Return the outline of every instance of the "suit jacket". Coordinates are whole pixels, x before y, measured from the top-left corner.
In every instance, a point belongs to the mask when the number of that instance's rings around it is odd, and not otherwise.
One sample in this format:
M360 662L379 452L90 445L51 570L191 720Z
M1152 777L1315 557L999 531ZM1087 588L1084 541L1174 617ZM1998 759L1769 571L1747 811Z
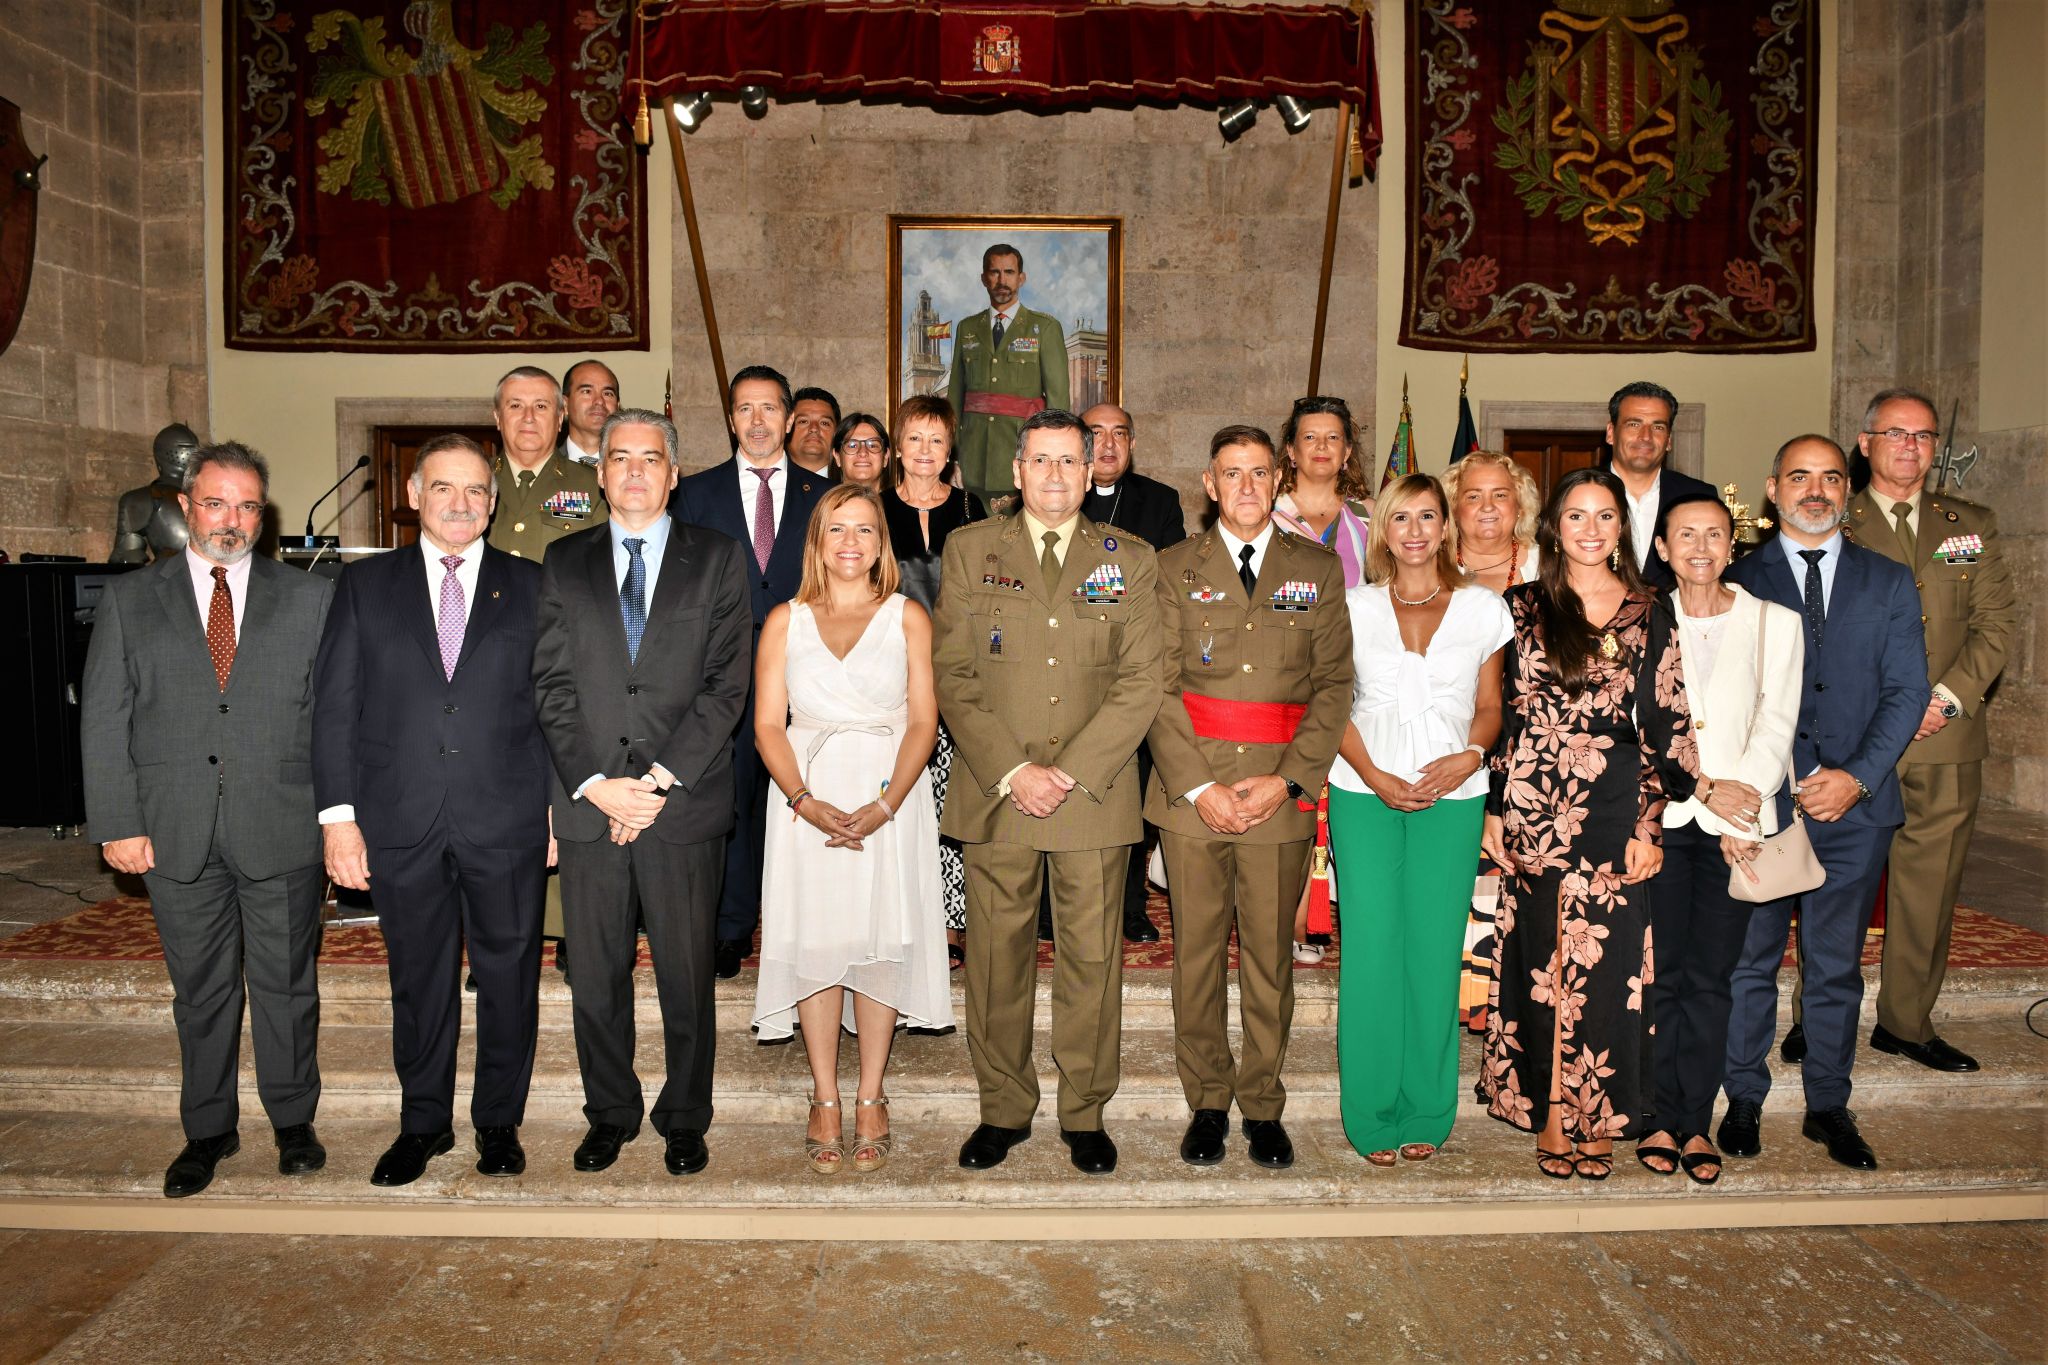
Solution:
M953 351L946 394L958 415L955 455L966 487L982 496L999 495L1014 488L1012 466L1024 417L968 411L967 400L975 392L1042 401L1045 407L1064 409L1070 404L1069 364L1063 331L1058 321L1048 314L1020 306L1006 328L1002 347L993 344L991 315L987 309L962 319L953 328Z
M483 848L537 850L546 847L549 766L535 708L532 669L541 569L537 564L485 546L455 673L444 674L437 626L438 600L433 598L422 551L415 545L352 563L340 575L317 659L313 746L315 795L319 809L351 804L369 846L410 849L428 836L443 812L465 841Z
M1819 767L1843 769L1859 780L1872 796L1852 806L1842 818L1844 824L1885 827L1903 823L1903 805L1895 768L1923 715L1931 692L1926 679L1924 638L1912 578L1903 567L1844 538L1819 649L1805 651L1793 762L1801 778ZM1803 561L1785 559L1786 542L1780 538L1737 561L1724 577L1760 598L1788 608L1803 617ZM1779 823L1790 819L1790 792L1779 792Z
M793 597L801 581L803 548L812 511L832 482L788 460L782 509L766 573L759 572L752 553L753 535L751 521L743 515L739 460L736 455L709 469L682 479L670 499L670 515L678 522L719 532L737 541L743 550L742 565L749 588L754 629L757 633L771 608Z
M541 727L555 764L554 827L557 838L587 843L607 836L608 821L593 804L570 795L593 775L638 777L658 762L676 781L666 806L642 836L671 843L696 843L723 836L734 824L733 741L751 687L752 647L746 604L752 556L728 536L680 522L672 525L637 659L629 659L614 566L610 522L557 542L543 566L532 673Z
M1665 511L1674 506L1690 501L1719 500L1719 495L1712 485L1666 466L1659 473L1659 496L1658 515L1660 524ZM1661 591L1669 592L1675 585L1676 577L1666 560L1658 553L1653 539L1641 574L1648 585Z
M1701 680L1694 657L1681 649L1680 660L1697 746L1699 772L1703 777L1746 782L1767 799L1784 786L1803 695L1809 690L1802 686L1806 639L1802 614L1732 586L1736 599L1729 611L1710 678ZM1694 822L1704 833L1754 838L1753 834L1726 824L1698 796L1666 804L1662 823L1668 828ZM1767 802L1758 813L1763 834L1772 834L1778 829L1776 804Z
M1142 834L1136 751L1158 710L1161 696L1156 559L1151 549L1135 538L1119 537L1078 516L1057 587L1048 595L1021 513L960 527L944 543L933 658L938 701L957 748L941 832L966 842L1008 842L1046 851L1092 850L1136 843ZM1007 774L1025 762L1059 766L1079 784L1052 817L1041 820L1017 812L1000 789ZM1097 569L1121 570L1121 591L1085 591Z
M81 723L87 817L93 839L99 843L146 835L152 840L157 874L177 883L198 878L212 851L217 809L240 874L257 881L319 864L322 857L312 770L314 661L332 595L331 581L260 558L253 559L232 672L225 693L218 685L184 552L112 580L98 610L85 669Z
M1353 641L1341 562L1333 550L1275 527L1252 597L1248 597L1227 546L1214 528L1161 554L1158 583L1165 698L1148 734L1155 775L1146 799L1146 818L1157 827L1194 838L1277 844L1314 838L1316 817L1287 799L1269 820L1240 836L1220 836L1208 827L1185 794L1203 784L1277 773L1314 795L1326 780L1349 718L1353 678ZM1291 741L1284 744L1243 743L1197 736L1183 701L1188 691L1220 700L1298 704L1307 708ZM1284 583L1315 583L1315 603L1304 610L1277 597ZM1204 591L1223 595L1219 601L1195 600Z
M1108 499L1097 496L1093 490L1084 500L1082 512L1099 525L1111 525L1146 540L1155 551L1163 551L1187 538L1185 518L1179 495L1171 486L1128 470Z
M1845 530L1858 543L1906 566L1914 575L1920 598L1929 678L1953 694L1962 712L1935 734L1909 744L1904 762L1957 763L1978 761L1988 756L1985 696L2005 665L2018 613L2010 563L2004 556L1994 512L1950 495L1921 493L1913 563L1908 563L1893 522L1867 488L1850 499ZM1935 557L1949 537L1978 536L1982 551Z

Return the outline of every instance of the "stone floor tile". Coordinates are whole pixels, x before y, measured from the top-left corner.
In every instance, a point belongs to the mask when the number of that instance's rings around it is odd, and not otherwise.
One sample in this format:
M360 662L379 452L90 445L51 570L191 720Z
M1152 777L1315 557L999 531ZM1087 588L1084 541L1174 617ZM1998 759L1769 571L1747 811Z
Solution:
M0 1362L38 1360L88 1322L182 1240L174 1235L62 1232L22 1232L0 1244L0 1287Z
M1915 1281L1921 1290L1945 1304L1952 1312L2019 1361L2048 1361L2048 1225L2036 1223L1922 1225L1861 1228L1854 1235Z
M653 1243L635 1241L474 1239L438 1240L427 1245L420 1269L390 1297L390 1310L354 1337L355 1353L360 1360L572 1361L594 1359L606 1343L623 1304L653 1252Z
M802 1360L813 1318L823 1252L816 1244L777 1242L740 1243L667 1241L652 1245L640 1274L628 1288L607 1340L594 1358L609 1365L614 1362ZM830 1359L885 1359L891 1353L866 1349L855 1340L827 1338Z
M1238 1265L1245 1311L1253 1325L1259 1359L1275 1361L1441 1361L1459 1358L1438 1313L1409 1272L1404 1247L1398 1239L1345 1241L1303 1239L1296 1241L1247 1241L1233 1244L1230 1251Z
M1526 1238L1480 1236L1404 1240L1403 1247L1421 1296L1435 1308L1449 1340L1464 1359L1482 1361L1555 1361L1583 1365L1604 1361L1640 1362L1684 1359L1650 1305L1585 1236Z

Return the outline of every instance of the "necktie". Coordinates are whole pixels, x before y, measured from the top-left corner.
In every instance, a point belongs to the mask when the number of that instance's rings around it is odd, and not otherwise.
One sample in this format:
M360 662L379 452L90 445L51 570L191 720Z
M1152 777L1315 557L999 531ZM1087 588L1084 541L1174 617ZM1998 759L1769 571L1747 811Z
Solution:
M1820 565L1825 552L1818 549L1805 549L1798 552L1807 563L1804 581L1804 614L1811 648L1817 652L1821 647L1825 614Z
M1254 548L1248 544L1240 548L1239 556L1240 564L1238 574L1248 596L1254 595L1257 576L1252 566Z
M211 569L214 585L210 600L206 628L208 645L220 689L224 691L229 681L236 650L232 597L226 581L228 569L216 566Z
M750 470L759 480L754 510L753 527L753 549L759 570L765 575L773 549L775 533L773 499L769 481L776 468L754 469Z
M439 557L446 571L439 589L438 618L438 637L445 678L451 680L459 659L465 632L464 598L457 571L463 559L458 554Z
M1918 561L1915 536L1909 520L1914 506L1909 502L1899 502L1894 506L1895 527L1896 533L1905 555L1905 562L1910 567L1917 567Z
M646 622L646 604L645 595L646 573L642 552L645 540L632 537L621 542L630 557L620 595L623 623L631 662L637 663L637 654L643 638Z
M994 317L992 332L992 348L999 349L1002 344L1006 329L1006 321L1005 316L999 313Z
M1057 553L1058 532L1046 531L1040 536L1044 547L1040 560L1040 566L1045 592L1049 598L1056 594L1061 573L1061 563Z
M517 476L517 489L522 493L529 491L535 482L537 477L536 471L530 470L520 470Z

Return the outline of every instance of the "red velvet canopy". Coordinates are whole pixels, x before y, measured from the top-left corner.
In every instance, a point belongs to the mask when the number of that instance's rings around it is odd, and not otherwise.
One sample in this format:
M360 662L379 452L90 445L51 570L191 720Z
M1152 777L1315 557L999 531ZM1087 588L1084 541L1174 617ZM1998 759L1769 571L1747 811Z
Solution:
M1380 119L1370 26L1359 13L1341 6L1109 4L1070 0L999 4L912 0L673 0L646 4L641 53L633 68L650 97L760 85L779 96L855 96L921 102L937 107L1029 108L1047 111L1144 103L1219 103L1284 95L1351 102L1359 112L1359 141L1370 165L1380 148Z

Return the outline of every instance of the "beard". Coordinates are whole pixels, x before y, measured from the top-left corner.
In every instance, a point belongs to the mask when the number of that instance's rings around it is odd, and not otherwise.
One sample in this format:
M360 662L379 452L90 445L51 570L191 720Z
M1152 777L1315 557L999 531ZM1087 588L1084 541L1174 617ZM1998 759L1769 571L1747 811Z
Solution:
M230 528L209 532L200 538L200 553L206 558L224 567L231 567L247 557L253 548L254 540L238 530Z
M1777 508L1781 519L1804 534L1813 535L1824 535L1833 531L1846 519L1845 509L1828 503L1824 511L1809 512L1801 503Z

